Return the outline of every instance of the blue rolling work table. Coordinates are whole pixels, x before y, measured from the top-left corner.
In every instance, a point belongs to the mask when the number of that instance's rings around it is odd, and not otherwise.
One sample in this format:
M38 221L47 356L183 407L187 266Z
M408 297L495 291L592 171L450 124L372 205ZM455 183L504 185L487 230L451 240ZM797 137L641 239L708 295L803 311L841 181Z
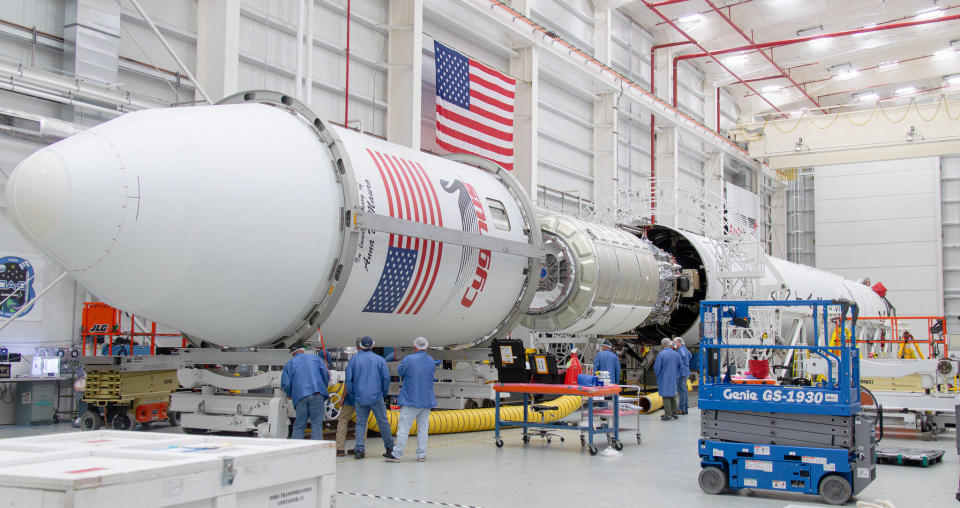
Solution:
M595 455L599 452L594 443L594 434L605 434L613 447L618 450L622 449L623 445L619 437L619 395L621 388L617 385L590 387L575 385L540 384L534 383L499 383L493 386L495 393L495 443L498 448L504 445L499 433L502 427L523 427L523 443L529 442L528 429L543 430L551 429L564 430L578 430L581 434L581 444L586 445L582 436L586 435L589 442L589 454ZM531 395L545 395L570 396L587 397L587 426L573 426L556 423L545 423L545 415L541 421L530 421ZM523 394L522 419L501 420L501 397L503 393ZM612 397L612 426L607 424L594 428L595 397ZM516 410L516 416L519 417L520 408L508 407L507 409ZM552 403L545 403L547 407Z

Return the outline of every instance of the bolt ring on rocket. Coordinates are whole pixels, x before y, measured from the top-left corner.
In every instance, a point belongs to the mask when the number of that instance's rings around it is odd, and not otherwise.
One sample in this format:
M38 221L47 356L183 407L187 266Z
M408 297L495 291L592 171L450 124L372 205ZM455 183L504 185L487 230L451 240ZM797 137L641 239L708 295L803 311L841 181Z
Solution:
M364 211L358 191L356 173L340 136L304 104L285 94L264 90L254 90L235 94L224 99L217 104L236 104L254 102L277 107L300 117L330 150L334 163L335 178L339 184L342 201L339 246L339 254L330 271L327 283L329 288L304 317L301 325L294 333L276 340L274 344L290 345L309 336L315 328L326 321L341 298L354 265L351 261L358 254L358 241L361 229L395 233L390 227L398 227L396 223L384 225L375 221L365 222ZM494 336L507 334L514 327L529 305L536 291L542 259L541 234L537 217L521 185L509 172L490 160L469 154L450 154L443 158L480 169L500 182L519 207L523 225L522 231L527 238L526 246L518 246L516 241L495 243L491 250L525 257L528 263L524 271L525 282L513 306L498 324L477 340L464 344L449 346L458 349L472 346ZM453 232L433 231L434 235L445 233L446 243L477 247L481 245L471 245L471 239ZM417 223L420 227L402 231L409 236L418 236L416 232L425 228ZM429 238L428 234L420 238Z
M276 106L300 117L306 124L310 126L318 138L329 148L335 162L335 177L338 183L343 203L356 206L359 201L352 171L347 171L341 143L325 125L323 121L304 104L288 95L268 90L253 90L234 94L219 101L217 105L253 102ZM357 242L353 241L358 233L349 228L349 211L341 210L343 218L339 228L343 233L339 239L339 255L331 267L327 280L328 290L303 318L301 326L289 336L278 338L272 343L276 346L287 347L310 336L313 332L329 315L344 290L345 284L337 284L341 280L348 280L353 263L342 263L341 260L354 258L357 248Z

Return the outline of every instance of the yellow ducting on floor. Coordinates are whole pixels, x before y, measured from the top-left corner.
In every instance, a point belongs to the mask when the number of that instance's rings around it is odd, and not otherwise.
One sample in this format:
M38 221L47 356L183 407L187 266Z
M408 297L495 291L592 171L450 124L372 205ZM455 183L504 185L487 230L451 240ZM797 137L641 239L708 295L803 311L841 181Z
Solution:
M489 430L493 430L495 425L495 408L484 408L480 409L444 410L431 411L429 422L429 434L441 434ZM562 396L552 401L540 403L557 407L557 410L545 411L545 422L550 423L566 417L581 407L581 396ZM502 420L523 422L523 406L501 406L500 416ZM399 420L399 411L388 409L387 414L392 434L396 433ZM368 419L368 429L380 432L372 413ZM528 410L527 422L540 422L540 415ZM416 433L416 421L410 430L411 434Z
M663 400L659 392L656 392L648 394L640 395L638 399L638 405L642 414L650 413L660 409L663 407Z
M489 430L493 430L495 425L495 408L483 408L481 409L439 410L431 411L429 422L429 433L434 435L441 434ZM540 403L556 407L558 409L544 412L546 423L554 422L568 416L581 407L581 396L562 396L552 401ZM501 406L501 420L523 422L523 406ZM387 410L387 417L390 424L391 435L396 433L399 421L399 410ZM341 383L329 388L329 393L336 393L335 402L342 399L343 387ZM368 417L368 429L379 432L379 428L372 414ZM528 411L527 422L540 422L540 414ZM417 428L415 421L410 432L415 433Z

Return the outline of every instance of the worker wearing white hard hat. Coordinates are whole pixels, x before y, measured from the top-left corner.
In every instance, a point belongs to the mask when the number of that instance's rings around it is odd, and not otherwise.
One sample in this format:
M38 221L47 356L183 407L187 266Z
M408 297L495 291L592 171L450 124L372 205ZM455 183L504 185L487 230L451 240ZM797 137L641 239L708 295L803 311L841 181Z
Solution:
M433 358L427 353L428 341L423 337L417 337L414 341L415 353L404 357L398 369L398 373L402 379L402 386L397 400L401 406L396 441L392 452L385 453L384 456L388 462L399 462L403 454L410 430L415 420L417 424L417 459L420 463L425 460L428 441L429 419L432 408L437 406L433 387L436 364Z

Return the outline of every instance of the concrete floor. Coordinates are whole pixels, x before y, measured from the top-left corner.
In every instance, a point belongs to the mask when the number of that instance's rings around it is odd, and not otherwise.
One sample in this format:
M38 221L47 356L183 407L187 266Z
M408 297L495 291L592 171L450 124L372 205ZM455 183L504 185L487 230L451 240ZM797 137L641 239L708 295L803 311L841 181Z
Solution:
M697 484L698 462L696 445L699 434L699 417L696 410L674 422L661 422L658 414L641 416L640 426L644 442L638 446L631 430L622 436L625 444L620 456L591 456L580 448L577 432L566 432L566 442L561 444L556 438L549 446L537 438L524 447L518 429L503 432L504 448L494 447L492 431L430 437L427 462L417 463L411 448L402 463L388 463L378 456L384 451L381 439L374 436L368 443L366 460L337 459L337 489L344 492L486 507L521 506L537 507L550 506L646 506L773 507L823 506L817 497L760 491L710 496L701 492ZM960 468L953 436L930 444L914 439L885 439L881 446L930 447L946 450L943 463L927 468L878 465L878 478L855 501L891 500L896 507L931 507L954 506ZM411 502L340 494L337 499L337 507L411 506ZM29 427L0 427L0 438L77 430L69 424ZM177 428L157 426L154 432L178 432ZM632 427L636 421L631 417L623 423Z

